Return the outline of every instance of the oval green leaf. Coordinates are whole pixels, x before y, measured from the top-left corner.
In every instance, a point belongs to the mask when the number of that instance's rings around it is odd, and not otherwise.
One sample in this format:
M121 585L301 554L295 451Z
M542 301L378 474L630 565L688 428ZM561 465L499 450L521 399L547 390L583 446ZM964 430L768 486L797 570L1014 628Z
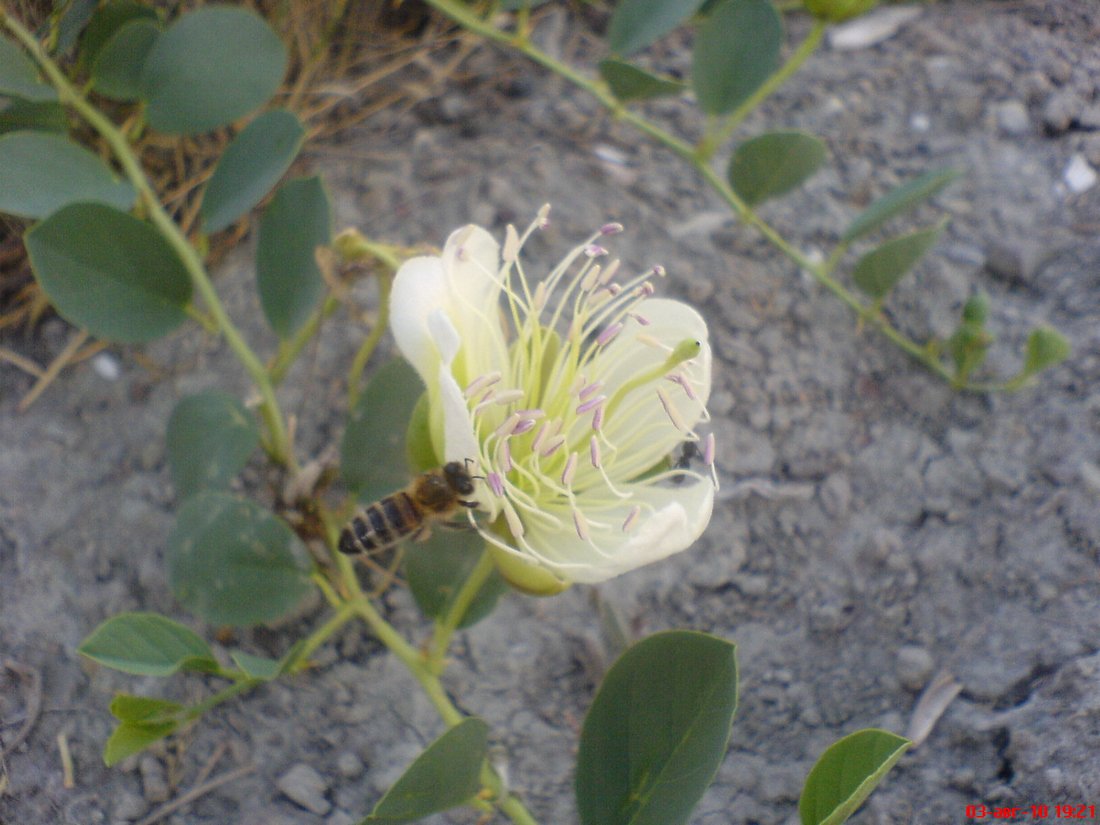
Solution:
M461 586L469 576L485 551L485 540L467 525L459 524L455 529L444 526L434 529L428 540L407 543L404 564L409 588L422 612L432 618L443 616L450 609ZM495 568L465 612L458 626L462 628L471 626L490 614L501 595L508 591L508 585Z
M418 375L411 365L402 358L394 358L375 371L350 413L341 446L341 473L346 483L362 502L374 501L406 486L413 475L406 458L405 441L406 428L424 388Z
M250 678L265 681L269 681L276 678L282 672L282 661L251 654L241 651L231 651L230 656L240 669Z
M170 537L167 557L170 586L178 601L212 624L242 626L276 620L292 610L309 590L310 565L304 548L298 538L283 521L253 502L239 499L221 492L203 491L189 498L181 508Z
M114 696L109 707L110 712L117 719L124 722L157 723L168 721L183 709L183 705L170 700L119 693Z
M721 115L731 112L761 86L776 68L783 39L782 20L770 0L723 0L699 26L693 54L693 84L700 107L708 114Z
M755 205L769 198L785 194L802 184L820 167L826 157L826 146L813 135L799 131L777 131L764 134L744 142L738 146L731 159L728 174L730 184L736 193L749 205Z
M259 227L256 262L258 288L264 313L273 330L283 339L289 338L306 322L323 295L324 283L315 256L316 247L329 244L331 237L329 200L321 178L315 177L290 180L281 186L265 212Z
M117 101L129 102L138 100L142 95L141 75L146 60L161 32L160 23L138 18L127 23L117 30L99 51L91 70L92 84L95 91L104 96Z
M32 102L11 98L0 112L0 135L23 130L31 130L58 133L65 133L68 129L64 108L58 102Z
M152 744L176 731L181 724L177 720L145 723L135 722L121 722L109 738L104 748L103 759L106 766L110 767L130 756L140 752Z
M1035 329L1030 333L1026 344L1024 370L1025 375L1031 375L1060 363L1068 357L1071 351L1070 343L1062 334L1051 328L1041 327Z
M910 741L887 731L866 728L837 741L823 753L808 775L799 803L799 812L803 825L838 825L851 816L899 759L910 745Z
M235 138L222 155L204 192L201 208L205 231L210 233L219 231L229 226L255 206L271 189L288 169L301 148L305 138L304 128L294 114L284 110L273 110L257 117Z
M737 701L737 672L734 644L706 634L686 631L657 633L632 646L611 668L597 694L582 729L576 775L576 791L581 821L584 825L676 825L686 822L724 757Z
M0 37L0 95L7 95L33 102L57 101L56 89L42 81L33 62L20 47L5 37Z
M614 53L627 55L646 47L665 34L669 33L695 13L703 3L703 0L620 0L613 11L608 30L609 46Z
M211 5L181 16L156 42L144 62L141 80L148 124L159 131L176 134L191 134L205 132L230 123L263 105L278 89L287 68L287 51L277 35L263 18L247 9L224 5Z
M24 237L34 273L50 301L64 317L98 337L119 342L144 342L166 334L187 319L184 309L190 300L192 286L185 267L163 237L149 225L127 214L100 204L80 203L68 205L31 229Z
M44 218L65 205L82 201L103 203L125 211L132 207L136 197L135 189L127 182L118 180L111 171L96 155L62 135L39 131L22 131L0 136L0 211L32 219Z
M220 391L210 391L183 398L176 406L169 420L167 430L167 455L172 477L180 497L185 498L205 488L225 488L245 465L258 444L260 436L256 419L234 395Z
M458 723L433 742L409 767L378 803L370 815L362 821L362 825L375 825L413 822L434 813L446 810L468 802L480 789L479 773L487 751L488 725L478 718L470 717Z
M853 272L854 282L864 293L877 300L882 300L935 243L944 227L943 223L934 227L894 238L885 242L863 256L857 263Z
M617 99L625 102L675 95L683 91L685 87L682 83L650 73L632 64L614 59L606 59L599 63L599 72Z
M104 622L85 639L77 649L80 654L105 666L131 674L164 677L181 670L215 671L219 667L208 645L196 634L184 625L153 613L131 612L112 617Z
M915 206L922 201L933 196L962 174L952 169L942 169L928 172L898 187L875 201L856 218L841 237L841 243L849 243L853 240L872 231L894 216Z
M110 0L97 8L80 38L80 59L84 67L94 66L102 50L117 32L128 23L139 20L154 22L159 20L156 9L137 0Z
M64 8L59 20L56 25L56 42L52 51L53 55L66 55L76 43L78 38L91 18L98 6L98 0L72 0L63 6L58 5L57 9Z

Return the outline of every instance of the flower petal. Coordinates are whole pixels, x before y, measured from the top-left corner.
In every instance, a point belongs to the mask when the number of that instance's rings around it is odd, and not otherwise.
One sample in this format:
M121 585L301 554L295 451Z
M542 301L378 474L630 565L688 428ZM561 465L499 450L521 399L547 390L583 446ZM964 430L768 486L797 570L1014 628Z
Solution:
M427 320L431 314L448 303L446 283L441 259L434 257L418 257L407 260L399 269L394 280L390 297L390 325L397 345L403 356L412 364L428 387L435 379L440 357Z
M598 583L685 550L699 537L709 521L713 505L714 488L708 479L675 487L658 487L642 484L626 485L633 496L628 500L595 512L586 510L591 538L602 552L598 554L592 543L581 539L574 530L555 530L537 523L526 524L527 531L520 544L539 557L542 566L574 582ZM620 528L635 504L647 509L625 535ZM597 530L593 527L597 522L610 525L610 530ZM565 523L572 523L570 515L561 515Z

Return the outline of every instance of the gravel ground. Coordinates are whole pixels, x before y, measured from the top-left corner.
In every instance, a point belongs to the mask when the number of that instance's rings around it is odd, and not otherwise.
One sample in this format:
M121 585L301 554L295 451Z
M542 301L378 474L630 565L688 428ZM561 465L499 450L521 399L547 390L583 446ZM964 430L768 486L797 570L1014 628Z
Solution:
M950 164L966 175L913 217L913 226L952 217L941 243L888 303L898 325L915 335L947 334L972 288L990 293L994 368L1011 373L1031 325L1052 323L1073 342L1073 357L1024 392L989 397L954 393L871 332L727 213L675 159L604 116L583 95L516 58L485 48L438 98L376 117L360 132L311 155L334 195L338 223L396 243L441 243L449 229L472 220L498 230L553 202L556 221L534 253L552 256L609 219L627 225L614 250L628 266L666 265L666 291L699 304L711 326L717 356L712 405L723 489L710 529L694 550L598 588L640 633L675 627L706 630L738 643L742 697L728 757L692 819L697 823L793 823L803 776L824 746L859 727L909 730L918 696L939 676L962 688L922 744L905 757L853 821L860 823L955 823L967 821L966 805L1033 806L1100 805L1100 244L1100 186L1081 189L1100 157L1100 9L1090 0L957 2L926 5L889 40L853 51L824 50L746 125L746 134L779 125L810 129L827 140L833 163L797 194L763 208L764 215L807 252L823 248L870 199L911 175ZM114 690L198 699L210 690L201 678L139 679L87 666L73 649L99 621L122 610L154 609L202 629L175 605L165 583L163 553L175 503L164 460L164 422L181 395L215 386L244 394L244 377L223 344L191 328L145 350L111 347L103 360L68 371L26 415L15 412L28 376L0 365L0 656L39 677L37 688L15 670L0 672L0 735L11 741L36 694L42 707L28 738L6 759L0 823L134 823L203 780L254 765L167 818L168 823L349 824L359 819L441 725L400 664L358 628L349 628L321 651L317 670L223 706L179 739L108 771L99 756L112 722L106 707ZM508 595L489 619L460 635L447 685L460 706L489 720L509 780L543 823L576 823L570 781L578 728L606 659L590 587L545 601ZM341 377L363 330L341 318L292 372L280 397L297 416L301 453L317 455L342 434ZM250 283L250 254L244 249L223 266L217 284L251 340L270 346ZM234 643L277 656L320 618L315 603L285 625L236 634ZM542 29L548 47L588 65L596 58L582 23L557 10ZM2 343L45 363L73 333L55 318L32 339L8 336ZM426 632L405 590L394 589L383 599L391 622L418 639ZM663 101L651 110L671 125L697 128L689 104ZM75 787L64 788L57 739L63 734L73 755ZM654 58L668 70L685 66L684 52L671 47ZM259 466L245 471L244 486L261 486ZM437 822L474 822L471 812L454 812Z

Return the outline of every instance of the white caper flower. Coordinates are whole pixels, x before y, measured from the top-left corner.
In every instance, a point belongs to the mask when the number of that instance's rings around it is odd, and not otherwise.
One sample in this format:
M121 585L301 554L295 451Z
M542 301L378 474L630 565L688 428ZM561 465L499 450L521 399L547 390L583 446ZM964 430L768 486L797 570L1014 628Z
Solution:
M525 240L547 224L548 206L522 236L509 225L502 248L482 227L470 225L451 233L440 256L411 258L397 272L391 295L391 324L399 348L428 387L430 430L435 454L445 461L472 460L483 479L476 498L489 515L481 529L504 576L516 586L533 592L556 592L572 582L599 582L688 548L700 535L711 516L715 484L690 468L669 468L666 458L680 443L700 440L694 429L705 417L711 382L711 354L705 322L694 309L678 301L653 297L653 277L665 275L661 267L622 279L618 260L601 265L608 252L597 242L623 228L611 223L574 249L544 279L530 280L519 258ZM708 436L702 453L713 474L714 439Z

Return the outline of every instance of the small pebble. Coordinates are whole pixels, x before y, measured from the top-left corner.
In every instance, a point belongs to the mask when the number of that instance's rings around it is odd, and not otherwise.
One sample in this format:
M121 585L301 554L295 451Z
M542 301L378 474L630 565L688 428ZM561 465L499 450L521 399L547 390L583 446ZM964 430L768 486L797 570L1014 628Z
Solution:
M1077 94L1068 90L1062 90L1052 95L1047 101L1043 108L1042 115L1042 121L1048 132L1056 135L1067 131L1083 109L1083 102Z
M118 380L121 374L121 368L117 359L112 355L106 352L100 352L91 359L91 364L96 373L105 380L112 381Z
M336 767L341 776L351 779L356 778L362 774L364 770L364 764L356 754L349 751L345 751L338 755L336 762Z
M839 51L846 51L862 49L887 40L899 31L901 27L920 16L921 8L914 6L897 6L899 7L881 8L842 24L831 27L827 35L830 47Z
M915 692L923 688L931 677L934 666L933 656L924 648L916 646L902 646L897 653L897 675L900 682L905 688Z
M1026 105L1020 100L1009 100L996 104L994 108L995 117L998 127L1003 134L1014 136L1026 134L1030 131L1030 121Z
M113 805L113 815L116 820L131 821L137 820L145 814L149 807L148 802L136 794L126 791L116 793Z
M289 799L310 812L320 815L326 815L331 808L331 804L325 797L328 786L319 773L309 765L302 763L297 763L277 780L277 787Z
M1072 193L1080 194L1092 188L1097 183L1098 177L1097 173L1081 154L1074 154L1063 173L1063 180Z

